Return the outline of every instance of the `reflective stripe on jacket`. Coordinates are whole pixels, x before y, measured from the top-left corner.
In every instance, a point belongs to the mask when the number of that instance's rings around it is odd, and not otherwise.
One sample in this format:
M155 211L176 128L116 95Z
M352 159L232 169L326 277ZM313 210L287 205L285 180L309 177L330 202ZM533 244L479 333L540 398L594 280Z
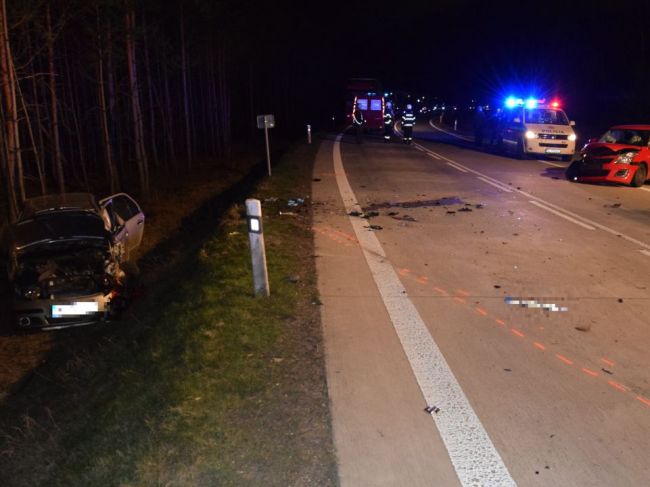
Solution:
M416 119L415 115L411 112L407 112L402 115L402 125L406 127L411 127L416 124L415 123Z

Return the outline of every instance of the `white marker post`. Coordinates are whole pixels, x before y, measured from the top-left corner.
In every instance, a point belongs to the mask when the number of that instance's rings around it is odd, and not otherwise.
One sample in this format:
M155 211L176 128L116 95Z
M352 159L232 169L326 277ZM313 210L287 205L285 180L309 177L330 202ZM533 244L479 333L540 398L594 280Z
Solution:
M245 203L251 253L254 290L256 296L263 295L269 297L270 293L266 260L264 240L262 226L261 202L256 199L247 199Z
M272 114L267 114L265 115L257 115L257 128L264 129L265 135L266 148L267 162L268 175L271 176L271 167L270 154L268 128L274 128L275 124L274 115Z
M308 144L310 144L312 143L311 134L311 126L309 123L307 126L307 132Z

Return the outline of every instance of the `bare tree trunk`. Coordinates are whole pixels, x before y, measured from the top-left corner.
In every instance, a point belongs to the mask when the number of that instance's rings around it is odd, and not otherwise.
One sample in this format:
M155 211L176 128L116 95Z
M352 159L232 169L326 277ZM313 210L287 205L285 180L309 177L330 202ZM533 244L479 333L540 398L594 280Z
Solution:
M79 102L77 98L78 90L75 90L74 86L82 86L77 82L72 69L71 71L69 60L70 56L68 50L67 39L64 38L64 48L65 52L64 59L64 63L66 74L69 100L68 111L71 117L77 145L77 153L79 165L82 175L83 184L88 192L89 186L87 164L85 154L84 136L82 128L79 122ZM78 176L76 175L78 181Z
M159 161L158 150L156 140L157 138L155 110L153 91L153 83L151 73L151 68L149 54L149 49L147 32L147 28L144 24L144 16L143 18L143 25L145 69L147 81L147 87L149 120L150 140L150 144L153 157L154 165L159 167Z
M117 190L118 182L117 172L113 160L113 151L109 131L107 110L104 83L104 55L102 45L101 29L99 19L99 10L96 8L97 18L97 47L98 53L97 76L97 93L100 111L100 120L103 148L110 187L110 192L114 194Z
M36 142L30 117L21 88L19 83L16 84L21 101L23 112L24 112L28 131L32 145L37 171L41 189L41 194L45 195L46 190L44 170L40 154Z
M45 168L42 156L44 152L43 132L41 123L40 106L37 87L36 66L36 58L31 63L31 74L32 78L31 82L33 102L34 109L37 127L38 141L36 139L28 110L25 101L25 97L20 93L23 108L27 120L30 137L33 147L40 185L42 195L47 194L47 185ZM33 52L31 37L29 29L26 29L26 35L28 48L29 52Z
M183 91L184 115L185 120L186 144L188 167L192 168L192 158L193 160L190 122L189 95L187 77L187 63L186 54L185 35L183 9L181 4L180 28L181 42L181 67Z
M135 41L134 37L135 23L135 12L133 6L130 5L125 15L127 34L126 43L129 83L130 89L133 124L133 128L135 139L135 148L136 160L140 178L140 188L143 196L147 197L149 187L147 158L144 143L143 125L137 78L137 68L135 54Z
M219 49L219 93L221 101L221 109L220 111L222 119L221 125L223 132L223 144L226 156L230 156L231 152L231 119L230 115L231 107L231 100L229 90L228 81L226 75L226 56L225 49L222 45Z
M52 141L52 153L56 173L59 193L65 193L65 183L60 144L59 131L58 108L58 101L56 89L56 73L54 65L54 40L51 20L50 3L46 4L46 33L48 57L50 98L50 126Z
M165 111L164 124L166 129L169 154L171 162L175 165L176 154L174 134L172 122L173 118L173 112L169 87L169 77L167 69L163 68L164 95L165 99Z
M18 129L15 86L15 80L9 42L5 0L0 0L0 81L2 85L3 101L3 111L5 126L5 141L6 151L5 156L7 171L7 187L10 217L13 221L16 217L18 204L15 190L15 176L17 152L20 148L16 145Z

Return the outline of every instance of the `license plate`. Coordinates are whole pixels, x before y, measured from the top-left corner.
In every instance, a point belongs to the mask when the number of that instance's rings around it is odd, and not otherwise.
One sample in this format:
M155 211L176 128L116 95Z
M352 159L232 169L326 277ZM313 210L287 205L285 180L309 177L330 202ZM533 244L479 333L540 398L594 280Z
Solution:
M561 153L561 150L559 149L547 149L546 148L545 153L551 153L556 154Z
M70 304L56 304L52 305L52 318L58 318L66 316L78 316L86 314L97 313L99 308L98 302L93 301L88 302L77 302Z

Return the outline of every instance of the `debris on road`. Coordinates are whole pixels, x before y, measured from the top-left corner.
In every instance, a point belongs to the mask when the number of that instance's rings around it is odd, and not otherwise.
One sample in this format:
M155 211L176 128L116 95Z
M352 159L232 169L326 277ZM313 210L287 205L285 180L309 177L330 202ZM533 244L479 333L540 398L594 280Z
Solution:
M362 216L362 213L357 211L351 211L351 212L347 214L350 216L358 217Z
M450 214L455 214L456 212L452 210L449 210L445 213Z
M296 198L292 199L289 199L287 203L287 206L294 207L304 204L304 199L302 198Z
M408 215L404 215L402 216L393 216L392 218L396 220L401 221L415 222L417 221L415 218Z
M361 217L367 219L379 216L379 212L375 211L367 211L369 212L365 212Z
M504 368L503 370L507 372L511 372L513 370L509 368Z
M493 287L497 289L501 288L501 285L495 284Z
M577 331L586 332L590 331L591 325L592 324L587 324L585 325L579 325L575 327L574 327Z
M602 371L607 374L612 375L613 375L613 372L607 369L603 368L601 368Z
M568 307L560 307L553 303L541 303L534 299L523 299L507 297L503 300L508 304L517 305L523 308L539 308L545 310L558 312L559 311L568 311Z
M312 181L315 182L320 182L321 180L321 178L313 178Z
M622 298L619 298L618 301L618 303L623 303L624 302Z
M424 411L428 413L428 414L435 413L437 414L440 410L438 407L434 406L428 406L424 408Z
M607 204L603 205L603 207L608 208L619 208L621 207L621 203L615 203L611 204Z
M471 208L467 207L463 207L458 210L460 212L472 212L473 210Z
M368 228L370 230L382 230L383 228L382 226L378 225L369 225L363 228Z

